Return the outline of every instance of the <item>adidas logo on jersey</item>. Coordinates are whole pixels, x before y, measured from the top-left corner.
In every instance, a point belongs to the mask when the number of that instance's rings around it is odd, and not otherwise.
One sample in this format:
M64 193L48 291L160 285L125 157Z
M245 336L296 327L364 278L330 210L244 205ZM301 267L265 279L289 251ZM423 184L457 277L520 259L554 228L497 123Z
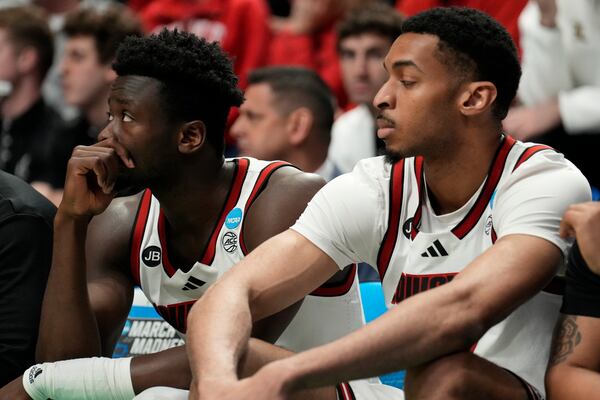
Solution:
M190 290L194 290L204 285L206 282L196 278L192 276L190 276L187 282L182 289L184 291Z
M422 257L434 257L447 256L448 254L444 247L442 245L439 241L440 240L435 240L432 245L428 247L426 251L421 254Z

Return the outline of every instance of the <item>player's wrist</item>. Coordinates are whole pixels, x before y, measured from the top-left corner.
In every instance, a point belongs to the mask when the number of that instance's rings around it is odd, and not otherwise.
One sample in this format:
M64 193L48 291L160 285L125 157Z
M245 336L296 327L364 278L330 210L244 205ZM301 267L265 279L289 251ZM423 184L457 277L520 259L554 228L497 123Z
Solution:
M92 214L84 213L79 213L73 210L66 206L61 203L57 210L54 222L55 228L59 227L70 226L79 226L84 225L87 227L93 216Z

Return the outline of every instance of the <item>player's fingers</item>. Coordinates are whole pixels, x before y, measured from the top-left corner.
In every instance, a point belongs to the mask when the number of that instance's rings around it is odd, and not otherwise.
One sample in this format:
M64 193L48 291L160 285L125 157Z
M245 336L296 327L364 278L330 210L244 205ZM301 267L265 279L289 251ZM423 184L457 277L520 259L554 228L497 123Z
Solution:
M111 137L98 142L94 146L102 148L110 148L114 149L114 150L121 161L127 168L134 168L135 165L128 151L118 141Z

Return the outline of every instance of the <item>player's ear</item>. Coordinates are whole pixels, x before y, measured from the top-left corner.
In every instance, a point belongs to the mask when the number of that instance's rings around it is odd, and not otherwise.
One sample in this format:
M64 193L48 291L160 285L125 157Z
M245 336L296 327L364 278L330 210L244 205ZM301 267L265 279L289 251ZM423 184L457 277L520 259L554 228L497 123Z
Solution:
M287 119L287 126L289 142L293 145L297 145L305 141L309 135L313 127L314 121L314 117L311 111L305 107L301 107L291 112Z
M459 108L462 114L466 116L472 116L480 114L490 109L497 97L497 91L496 87L492 82L486 81L479 81L477 82L469 82L464 88L459 97Z
M201 148L206 140L206 127L204 123L199 120L184 123L181 127L178 136L178 148L181 153L188 154L192 153Z

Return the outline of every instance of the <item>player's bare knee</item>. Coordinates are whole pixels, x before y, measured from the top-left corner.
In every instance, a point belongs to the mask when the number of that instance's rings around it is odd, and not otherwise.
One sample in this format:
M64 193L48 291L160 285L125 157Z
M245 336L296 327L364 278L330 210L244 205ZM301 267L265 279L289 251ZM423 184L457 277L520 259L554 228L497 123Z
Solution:
M473 370L472 355L468 353L458 353L453 355L444 357L422 366L407 371L405 382L405 392L407 400L430 399L444 399L448 400L457 399L465 399L469 390L469 383L473 375Z

